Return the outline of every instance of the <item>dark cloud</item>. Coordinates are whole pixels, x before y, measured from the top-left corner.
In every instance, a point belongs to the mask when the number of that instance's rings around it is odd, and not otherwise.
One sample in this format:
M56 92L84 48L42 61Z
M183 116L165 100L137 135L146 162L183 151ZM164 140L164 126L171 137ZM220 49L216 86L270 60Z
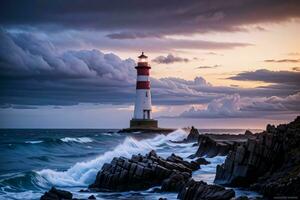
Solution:
M0 10L0 24L7 26L33 26L46 29L59 30L62 28L73 29L91 29L112 32L121 35L124 33L132 32L136 36L144 37L150 33L155 33L160 35L201 32L218 31L238 31L245 30L245 26L261 23L276 23L294 18L298 18L300 14L299 0L243 0L239 1L231 0L226 2L205 0L201 1L195 0L189 1L169 0L161 1L157 0L144 2L137 0L124 1L120 0L105 1L91 0L88 3L83 0L75 0L71 2L63 0L52 0L38 1L32 0L26 1L8 0L2 3Z
M135 32L137 33L131 32L122 32L120 33L114 33L106 35L108 38L113 39L130 39L147 38L161 38L161 36L156 34L157 33L147 33Z
M0 34L1 45L0 50L0 79L0 86L2 94L0 98L0 103L44 105L69 105L87 102L85 103L108 102L115 103L119 102L116 94L122 95L126 101L133 96L129 89L134 86L136 72L133 67L135 63L132 59L122 60L117 56L113 54L104 54L97 50L67 51L59 54L54 45L46 41L41 41L30 35L23 34L16 37L7 33L2 30Z
M1 30L0 35L1 44L0 49L0 87L1 91L0 104L4 105L8 104L33 105L74 105L80 103L124 104L132 104L134 101L135 92L136 72L134 68L135 62L131 59L124 60L113 54L105 54L97 50L83 50L58 52L53 44L48 41L40 40L29 34L19 34L16 36ZM180 105L184 104L209 102L220 94L203 94L192 87L207 87L211 86L203 78L199 77L192 81L187 81L183 79L173 78L158 79L152 78L153 95L155 104L167 104Z
M211 66L201 66L195 68L197 69L206 69L217 68L221 66L222 65L215 65Z
M208 52L204 54L209 55L213 55L218 56L222 56L224 55L219 53L213 52Z
M300 62L300 59L283 59L277 60L271 59L269 60L264 60L264 62L273 63L296 63Z
M146 38L135 40L127 39L119 40L106 38L102 33L98 31L65 31L63 30L59 32L42 32L31 30L28 31L23 29L22 30L18 29L19 30L9 30L9 32L15 34L19 32L34 35L38 38L49 41L55 45L59 49L66 49L64 50L73 49L92 48L97 48L101 47L101 50L105 50L112 51L110 50L127 51L125 52L134 51L132 52L145 51L166 52L175 51L179 49L197 49L214 50L229 49L252 46L248 43L232 42L222 42L199 40L180 39L164 38L155 37L153 38Z
M300 67L293 67L292 70L297 71L299 71L300 73Z
M296 86L300 91L300 72L290 71L272 71L264 69L259 70L247 72L243 72L231 77L228 78L233 80L248 81L263 81L261 82L280 84L291 85Z
M180 56L175 56L171 54L166 55L168 56L159 56L153 59L152 62L158 63L161 64L171 64L177 62L187 62L191 61L187 58L179 57Z
M265 28L260 26L256 26L255 29L259 31L266 31L266 29Z

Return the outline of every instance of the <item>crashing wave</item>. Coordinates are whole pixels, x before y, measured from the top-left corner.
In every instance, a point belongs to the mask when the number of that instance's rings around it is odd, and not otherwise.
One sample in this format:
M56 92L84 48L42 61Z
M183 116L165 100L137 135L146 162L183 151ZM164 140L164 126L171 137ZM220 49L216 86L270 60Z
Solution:
M119 144L114 150L106 152L95 159L85 162L81 162L77 163L66 171L57 171L49 169L46 169L36 172L43 177L52 184L58 186L85 186L93 182L95 178L97 173L101 168L103 164L111 161L115 157L123 156L128 158L135 154L139 153L144 154L148 152L153 149L160 149L162 145L167 144L171 141L178 141L182 140L187 137L187 133L183 130L179 129L167 135L157 135L156 137L149 139L137 140L131 137L126 137L123 143Z

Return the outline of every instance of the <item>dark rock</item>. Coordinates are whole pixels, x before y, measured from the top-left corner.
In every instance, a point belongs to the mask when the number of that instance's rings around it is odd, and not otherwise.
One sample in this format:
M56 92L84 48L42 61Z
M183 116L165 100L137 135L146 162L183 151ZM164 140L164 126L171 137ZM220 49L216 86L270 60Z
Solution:
M198 129L197 129L192 126L188 135L187 138L183 139L185 140L179 141L171 141L174 143L183 143L197 142L198 140L199 135L200 135L198 131ZM195 143L194 145L198 145L199 144ZM184 129L187 131L188 131L188 129Z
M54 187L52 187L49 191L44 193L44 195L39 199L44 200L60 200L64 199L67 200L72 199L73 196L70 192L58 189L57 189Z
M155 151L152 151L144 156L140 155L133 155L131 159L125 158L123 157L115 158L108 164L104 164L102 168L98 173L95 182L89 186L89 188L96 189L105 189L114 191L135 190L148 188L156 185L160 185L165 179L170 179L170 184L166 183L166 187L170 185L175 178L178 178L179 175L174 174L180 174L185 177L190 177L192 172L197 169L199 169L199 165L195 162L188 162L184 160L180 157L173 154L166 159L163 158L157 155Z
M246 130L245 133L245 135L253 135L253 134L250 130Z
M87 189L82 189L80 190L78 191L80 192L84 192L82 193L91 192Z
M93 195L92 195L87 198L90 200L95 200L97 198Z
M215 180L216 183L237 186L247 186L251 185L252 189L262 193L267 197L282 196L300 196L300 184L300 117L297 117L294 121L286 125L280 125L276 127L272 125L267 125L266 131L256 135L256 139L249 139L247 142L236 147L230 152L226 159L224 164L217 166L217 170Z
M167 200L167 198L161 198L163 197L159 198L159 200Z
M199 147L195 155L199 157L205 156L206 155L207 157L224 156L228 154L228 152L234 148L235 143L230 141L218 141L213 139L209 136L205 135L200 135L198 141Z
M192 175L186 172L182 173L175 172L167 179L166 179L162 182L161 191L172 191L179 192L185 184L189 179L191 176Z
M192 126L192 127L188 136L186 139L187 142L196 141L198 140L199 134L198 130Z
M241 196L234 199L235 200L248 200L250 199L246 196Z
M197 159L196 158L195 162L200 165L206 165L211 163L204 158L201 157Z
M197 182L192 179L191 180L183 186L177 197L177 198L183 200L199 199L210 200L228 200L235 196L235 192L231 189L225 189L224 187L216 185L209 185L203 181Z

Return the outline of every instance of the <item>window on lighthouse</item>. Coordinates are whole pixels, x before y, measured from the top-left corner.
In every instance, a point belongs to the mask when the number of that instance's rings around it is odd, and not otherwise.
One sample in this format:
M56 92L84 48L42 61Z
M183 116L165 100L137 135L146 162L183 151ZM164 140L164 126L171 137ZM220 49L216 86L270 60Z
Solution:
M148 92L146 90L146 97L148 97Z

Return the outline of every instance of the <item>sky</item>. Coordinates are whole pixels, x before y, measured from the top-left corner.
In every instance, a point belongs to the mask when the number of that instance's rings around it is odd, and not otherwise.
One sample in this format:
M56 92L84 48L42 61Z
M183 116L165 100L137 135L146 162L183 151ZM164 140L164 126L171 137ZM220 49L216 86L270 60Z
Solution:
M173 0L153 0L149 1L131 0L75 0L71 1L61 0L26 1L8 0L1 3L0 16L0 128L127 128L133 115L135 92L136 74L135 67L137 58L143 50L148 57L151 67L151 88L154 119L158 119L160 127L185 127L193 125L199 128L256 128L263 129L268 123L278 124L290 121L300 114L300 0L191 0L187 1Z

